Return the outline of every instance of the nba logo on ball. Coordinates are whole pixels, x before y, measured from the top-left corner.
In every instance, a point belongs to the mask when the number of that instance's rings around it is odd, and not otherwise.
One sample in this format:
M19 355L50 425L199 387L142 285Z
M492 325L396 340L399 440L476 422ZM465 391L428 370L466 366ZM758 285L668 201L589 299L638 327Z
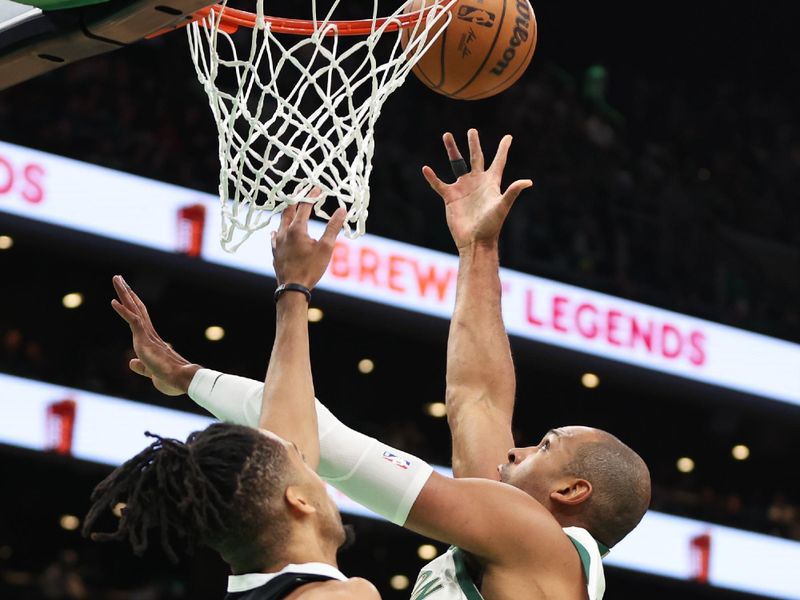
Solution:
M474 24L486 27L492 27L495 20L495 15L482 9L471 6L461 5L459 8L457 18L461 20L468 21Z
M487 98L503 91L515 83L524 73L532 59L537 39L537 22L529 0L457 0L450 9L450 22L413 68L413 72L422 83L437 92L453 99L472 100ZM406 7L406 14L433 6L438 0L412 0ZM404 29L400 40L405 46L413 34L413 30ZM431 36L441 28L442 24L433 26Z
M399 467L403 469L407 469L411 466L411 462L400 457L393 453L388 451L384 451L383 456L384 459Z

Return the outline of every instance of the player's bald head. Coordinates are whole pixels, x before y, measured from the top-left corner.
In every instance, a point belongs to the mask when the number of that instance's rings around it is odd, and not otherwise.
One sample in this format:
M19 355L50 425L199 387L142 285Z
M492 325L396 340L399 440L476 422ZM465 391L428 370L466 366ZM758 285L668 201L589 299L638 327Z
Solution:
M649 506L651 489L649 469L639 455L615 436L603 430L585 427L566 428L575 434L576 441L571 458L564 467L565 474L589 481L592 486L592 495L582 504L581 517L582 524L597 539L610 547L616 544L639 523Z

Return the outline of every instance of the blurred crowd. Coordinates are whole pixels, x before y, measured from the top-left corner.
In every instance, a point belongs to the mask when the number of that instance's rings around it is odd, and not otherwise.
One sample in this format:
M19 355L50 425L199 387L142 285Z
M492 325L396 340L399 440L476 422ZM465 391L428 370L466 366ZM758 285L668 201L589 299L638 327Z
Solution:
M174 577L145 578L134 585L122 588L109 584L114 578L99 568L97 558L83 551L83 555L71 548L65 548L41 571L36 570L0 568L0 590L5 598L16 600L177 600L188 597L185 583Z
M526 106L514 118L527 118L534 135L519 141L542 174L538 197L517 214L510 248L523 249L518 267L530 271L549 270L552 276L737 326L797 339L800 323L797 301L800 297L800 210L796 191L800 182L800 135L797 105L777 94L734 86L730 81L708 81L704 90L645 79L636 80L623 113L608 105L604 90L607 73L599 66L589 69L581 80L554 72L526 86Z
M698 487L684 486L672 487L654 486L651 509L671 514L680 515L738 528L761 532L789 539L800 540L800 505L790 502L785 493L778 492L769 497L747 497L739 493L724 493L711 486L706 485Z

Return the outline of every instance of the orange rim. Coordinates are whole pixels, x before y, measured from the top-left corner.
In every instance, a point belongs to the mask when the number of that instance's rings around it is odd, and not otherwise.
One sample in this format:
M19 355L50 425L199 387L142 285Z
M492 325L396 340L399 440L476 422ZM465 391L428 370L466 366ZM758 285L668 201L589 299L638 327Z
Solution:
M352 36L367 35L374 30L382 27L387 21L391 21L385 31L394 31L415 26L419 19L429 11L439 6L438 2L431 6L415 12L394 17L385 17L373 19L353 20L331 20L326 23L327 28L326 35ZM223 11L219 18L219 29L226 33L235 33L240 27L255 28L258 15L247 11L222 6L218 4L213 4L195 12L190 19L173 28L163 29L146 36L149 39L188 25L193 22L206 18L213 11ZM271 30L277 33L306 36L312 35L316 29L314 21L308 20L266 16L262 18L271 24Z

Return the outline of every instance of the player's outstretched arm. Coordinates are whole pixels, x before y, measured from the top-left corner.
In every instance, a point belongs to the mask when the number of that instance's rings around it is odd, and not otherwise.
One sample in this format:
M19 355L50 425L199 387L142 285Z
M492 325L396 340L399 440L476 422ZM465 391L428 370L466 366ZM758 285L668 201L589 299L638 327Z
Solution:
M192 399L222 421L255 427L259 424L264 382L231 375L227 375L204 368L185 359L160 337L153 325L145 305L122 277L117 274L112 281L119 298L112 300L112 308L130 325L135 356L129 363L131 370L140 375L149 378L157 389L170 397L189 393Z
M168 395L189 394L194 401L222 421L254 427L259 425L265 386L264 382L211 370L190 362L178 354L157 334L144 304L120 276L116 276L113 282L120 299L111 302L114 308L130 326L137 357L131 360L130 367L137 374L150 378L157 389ZM384 445L344 425L325 407L317 401L316 408L321 457L318 473L343 492L354 497L395 522L403 523L415 495L405 495L410 486L418 492L430 470L398 469L405 477L388 487L384 493L362 498L359 494L360 479L356 467L363 463L364 453L369 450L378 462L388 464L387 457L396 462L405 461L402 451ZM293 318L301 336L307 335L300 320L308 321L305 309L295 314L287 314L286 340L291 343Z
M508 134L501 141L492 164L486 170L478 132L470 128L468 135L471 170L466 170L459 151L452 134L444 133L443 140L448 156L458 177L455 183L445 185L428 166L423 167L423 174L430 185L444 200L448 226L459 253L459 264L455 310L451 321L447 353L447 383L446 398L448 418L453 440L453 469L455 477L479 477L497 479L496 466L505 460L508 449L514 446L511 427L515 392L515 377L510 348L501 313L501 283L499 277L498 241L502 226L514 202L522 190L533 185L530 180L516 180L502 193L501 182L511 138Z
M302 450L309 465L316 469L319 462L319 443L308 335L308 302L305 293L288 289L276 297L276 334L265 381L259 426L269 430L294 443ZM279 287L297 285L308 290L313 289L326 270L333 252L336 236L342 225L347 212L341 207L332 216L321 238L317 241L308 235L308 221L313 205L309 203L302 203L286 208L282 214L279 230L271 235L275 273Z
M186 360L159 336L153 325L146 307L121 275L116 275L111 279L118 297L111 302L113 308L128 324L131 330L135 357L129 363L131 370L140 375L150 378L155 388L169 397L186 393L194 376L201 367Z

